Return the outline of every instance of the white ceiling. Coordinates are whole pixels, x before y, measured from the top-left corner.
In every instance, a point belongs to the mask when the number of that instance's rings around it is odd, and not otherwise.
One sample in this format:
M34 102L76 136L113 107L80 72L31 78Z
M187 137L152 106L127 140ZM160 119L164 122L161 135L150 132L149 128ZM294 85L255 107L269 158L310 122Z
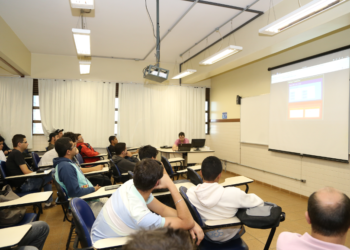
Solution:
M28 49L33 53L64 55L76 55L71 28L81 28L78 11L70 8L69 0L32 0L28 1L18 0L0 0L0 15L12 29ZM150 22L145 7L145 0L95 0L95 10L86 17L87 28L91 30L91 49L93 55L120 57L143 58L155 43ZM198 3L161 43L161 61L173 63L177 60L180 62L179 54L186 50L199 40L239 12L237 10L207 5ZM192 2L180 0L160 0L160 32L162 36L183 13L191 6ZM242 7L251 4L253 0L208 0L214 2ZM233 21L233 30L256 15L246 11ZM219 33L215 33L208 40L201 43L191 50L189 54L193 55L220 37ZM267 11L271 0L261 0L250 8L261 11ZM156 0L147 0L149 10L154 23L156 22ZM223 36L231 30L231 23L219 30ZM240 37L235 36L236 44L244 47L244 44L239 44ZM154 51L148 56L147 60L154 60ZM275 4L283 0L274 0ZM188 58L189 52L183 58ZM233 36L231 41L233 45Z

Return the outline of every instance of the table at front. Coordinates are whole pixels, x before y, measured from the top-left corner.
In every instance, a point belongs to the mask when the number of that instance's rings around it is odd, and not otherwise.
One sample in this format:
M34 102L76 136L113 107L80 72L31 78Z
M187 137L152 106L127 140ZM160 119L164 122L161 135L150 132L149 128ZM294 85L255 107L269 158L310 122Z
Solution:
M166 157L169 156L172 152L173 154L177 153L181 153L183 159L184 157L185 161L184 165L186 166L189 164L193 164L202 163L202 161L206 158L210 156L214 156L214 150L206 149L201 149L198 151L194 150L196 149L191 149L191 151L174 151L171 149L165 149L157 148L157 149L160 153L160 157L164 155L165 157L169 159L171 157Z
M31 229L32 225L28 224L24 224L26 225L17 226L1 229L0 230L1 239L0 242L0 249L7 248L17 245Z

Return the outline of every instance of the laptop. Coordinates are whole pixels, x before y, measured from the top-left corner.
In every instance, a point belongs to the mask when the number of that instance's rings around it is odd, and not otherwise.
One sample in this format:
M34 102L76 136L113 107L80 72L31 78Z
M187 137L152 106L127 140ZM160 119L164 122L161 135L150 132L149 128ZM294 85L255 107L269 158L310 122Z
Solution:
M179 145L178 146L178 151L191 151L192 144L181 144Z

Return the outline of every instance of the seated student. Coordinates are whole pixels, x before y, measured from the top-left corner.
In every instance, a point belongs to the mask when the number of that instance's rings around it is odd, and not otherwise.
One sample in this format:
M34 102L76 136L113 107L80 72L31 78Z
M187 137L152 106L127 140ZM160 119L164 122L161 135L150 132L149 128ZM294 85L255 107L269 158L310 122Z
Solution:
M48 151L54 149L54 145L58 138L58 134L55 132L51 133L50 132L48 143L49 141L49 144L47 150Z
M74 156L77 154L77 150L75 144L69 137L63 137L57 140L55 145L55 149L57 152L59 157L53 160L54 166L56 170L55 179L61 186L66 192L69 198L80 197L96 191L101 187L99 185L93 186L91 182L85 177L82 171L73 161ZM101 199L96 201L89 201L87 202L91 208L96 217L103 206L105 200Z
M0 135L0 161L5 161L6 163L6 157L3 151L4 145L4 140Z
M239 188L233 187L224 187L218 184L218 182L221 176L222 168L221 162L217 157L212 156L208 157L202 162L201 173L204 183L188 189L187 194L190 201L197 209L200 215L203 220L218 220L231 218L235 216L239 208L249 208L263 205L263 200L254 194L247 194ZM219 230L207 231L206 234L211 240L215 241L224 242L234 237L239 231L240 226Z
M139 150L139 156L140 160L147 159L145 158L153 159L155 160L158 154L158 150L150 145L148 145L141 147Z
M43 221L35 221L37 222L28 223L33 226L31 228L28 232L17 245L17 247L10 249L17 250L31 250L35 249L42 250L44 246L47 237L49 233L50 229L47 223Z
M136 163L140 161L136 158L138 157L132 157L132 155L126 148L126 144L124 143L117 143L115 146L115 151L116 153L117 154L112 157L113 162L117 165L121 173L126 173L129 171L133 171L136 164ZM125 159L126 157L130 157L129 159Z
M110 136L109 138L110 146L108 147L109 153L110 151L111 157L108 153L108 159L110 159L113 155L117 154L115 152L115 146L118 142L118 140L116 136Z
M307 212L305 212L305 217L308 224L311 224L311 236L307 233L301 235L297 233L283 232L279 235L277 242L277 250L284 250L298 249L303 250L324 250L328 249L337 250L349 250L349 248L345 246L347 235L350 225L350 201L348 196L331 187L326 187L311 194L308 200L308 205Z
M188 144L190 143L188 139L184 137L186 136L185 135L184 132L180 132L179 135L179 139L177 139L172 147L173 150L176 151L178 150L178 145L184 144Z
M166 249L177 250L190 250L194 249L193 245L188 236L187 232L181 229L175 229L169 227L165 228L160 228L153 230L145 230L143 229L134 234L130 235L127 244L123 246L123 250L151 250L149 249L156 250Z
M79 150L80 154L84 159L84 163L96 162L97 161L101 159L98 157L93 157L99 155L99 152L95 151L93 147L89 144L88 143L84 143L84 140L81 134L76 134L77 140L77 145L76 145ZM94 158L85 158L83 157L92 157Z
M5 140L0 134L0 138L3 142L3 149L2 149L5 155L5 156L9 154L12 150L6 145Z
M58 139L62 138L64 129L58 129L54 132L58 135Z
M197 235L199 245L204 236L202 229L194 221L187 207L178 190L164 169L157 161L149 159L144 159L136 164L134 171L134 177L117 189L106 203L93 224L91 232L92 241L95 242L101 239L117 237L127 236L141 229L146 229L146 230L169 226L175 229L180 229L189 230L193 238ZM161 203L152 195L152 191L157 188L168 188L174 201L176 206L176 210L169 207Z
M33 171L29 169L23 156L22 152L26 150L28 146L28 142L25 136L26 135L16 134L12 139L13 146L14 148L7 158L6 167L8 176L23 175L32 173ZM11 181L15 187L20 187L21 191L26 192L36 190L40 188L42 184L42 178L22 178L20 179L15 179ZM52 191L52 175L47 175L44 179L44 191ZM52 202L52 196L45 205L46 209L47 208L55 206Z

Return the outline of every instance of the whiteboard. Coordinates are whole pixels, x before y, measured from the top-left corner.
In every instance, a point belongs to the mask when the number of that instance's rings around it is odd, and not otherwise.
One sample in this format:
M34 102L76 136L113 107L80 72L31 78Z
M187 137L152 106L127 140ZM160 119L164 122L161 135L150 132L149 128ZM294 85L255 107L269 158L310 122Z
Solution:
M256 96L252 97L242 98L241 103L241 143L247 143L268 145L269 131L269 112L270 94L263 94L265 95Z

